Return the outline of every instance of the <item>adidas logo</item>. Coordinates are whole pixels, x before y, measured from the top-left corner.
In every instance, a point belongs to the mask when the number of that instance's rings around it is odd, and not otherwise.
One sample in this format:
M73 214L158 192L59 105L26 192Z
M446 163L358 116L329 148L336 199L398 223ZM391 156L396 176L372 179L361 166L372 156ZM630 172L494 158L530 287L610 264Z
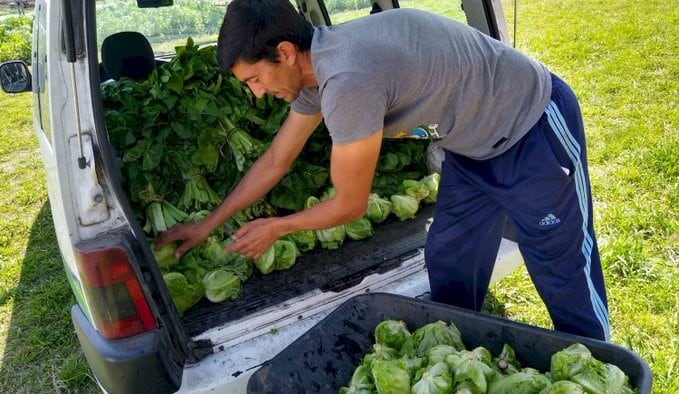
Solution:
M557 217L554 214L550 213L539 221L540 226L547 226L557 224L561 222L561 220Z

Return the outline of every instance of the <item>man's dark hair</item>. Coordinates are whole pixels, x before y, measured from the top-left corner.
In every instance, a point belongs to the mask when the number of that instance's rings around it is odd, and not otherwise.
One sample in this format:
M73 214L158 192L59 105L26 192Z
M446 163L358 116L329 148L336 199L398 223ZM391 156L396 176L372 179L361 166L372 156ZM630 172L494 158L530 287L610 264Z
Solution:
M301 16L288 0L234 0L229 5L221 27L218 39L217 54L220 71L224 74L228 74L236 61L240 60L251 63L264 59L273 63L278 63L278 53L277 46L280 42L288 41L296 45L299 51L305 52L310 49L313 32L313 26Z

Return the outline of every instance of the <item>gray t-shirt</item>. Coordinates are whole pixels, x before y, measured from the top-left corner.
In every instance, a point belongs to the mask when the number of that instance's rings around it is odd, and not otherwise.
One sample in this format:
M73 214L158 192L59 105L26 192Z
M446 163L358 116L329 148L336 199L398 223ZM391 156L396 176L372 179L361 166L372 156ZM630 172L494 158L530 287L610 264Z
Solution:
M462 23L432 13L411 9L396 9L382 12L343 24L315 28L311 48L312 65L319 84L318 88L304 89L291 107L302 114L322 113L334 144L343 144L355 141L382 129L386 138L416 137L434 138L442 148L476 159L485 159L501 154L526 134L542 115L550 98L551 88L550 72L545 66L514 49Z

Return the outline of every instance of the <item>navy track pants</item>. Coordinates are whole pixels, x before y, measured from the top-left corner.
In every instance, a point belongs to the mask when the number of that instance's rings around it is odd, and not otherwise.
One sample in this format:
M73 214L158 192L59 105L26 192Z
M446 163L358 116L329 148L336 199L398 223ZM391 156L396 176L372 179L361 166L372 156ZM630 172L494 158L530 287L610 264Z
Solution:
M526 136L503 154L487 160L475 160L446 151L433 223L430 227L425 249L425 257L433 300L478 311L484 302L507 215L516 227L519 247L529 274L548 310L556 330L603 340L610 340L609 318L605 285L593 225L592 205L582 118L577 98L568 85L553 75L551 100L543 115Z

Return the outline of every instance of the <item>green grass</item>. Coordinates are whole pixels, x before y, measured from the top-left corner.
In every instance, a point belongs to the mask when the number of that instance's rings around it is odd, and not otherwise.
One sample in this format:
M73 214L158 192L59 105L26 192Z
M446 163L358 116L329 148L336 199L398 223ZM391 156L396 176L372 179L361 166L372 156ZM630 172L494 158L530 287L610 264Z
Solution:
M39 154L38 144L32 128L31 99L30 94L12 95L0 93L0 160L2 184L0 198L0 318L0 392L27 393L68 392L92 392L96 390L83 355L79 348L69 316L69 311L74 299L67 282L58 250L47 197L45 174Z
M673 1L537 0L519 3L517 45L521 50L542 61L571 84L581 100L587 130L590 166L595 204L595 223L607 280L614 342L638 352L650 365L654 374L654 393L679 393L679 216L676 208L679 204L679 56L679 16ZM96 392L70 322L69 309L74 300L63 272L51 219L37 139L33 134L29 94L10 96L0 92L0 224L0 393ZM491 309L509 318L549 328L552 324L523 267L491 288ZM513 2L505 1L505 12L510 28L513 22ZM457 11L456 1L450 1L451 10ZM429 0L417 3L429 6Z
M679 57L679 44L672 37L679 36L679 16L675 6L663 1L540 1L519 4L517 47L547 64L571 84L581 100L588 138L588 149L595 207L595 224L607 281L614 342L631 348L648 361L654 373L654 393L679 393L678 361L679 353L679 158ZM504 304L508 317L546 327L552 326L523 268L494 287L493 294ZM505 11L511 27L513 11L509 2Z

